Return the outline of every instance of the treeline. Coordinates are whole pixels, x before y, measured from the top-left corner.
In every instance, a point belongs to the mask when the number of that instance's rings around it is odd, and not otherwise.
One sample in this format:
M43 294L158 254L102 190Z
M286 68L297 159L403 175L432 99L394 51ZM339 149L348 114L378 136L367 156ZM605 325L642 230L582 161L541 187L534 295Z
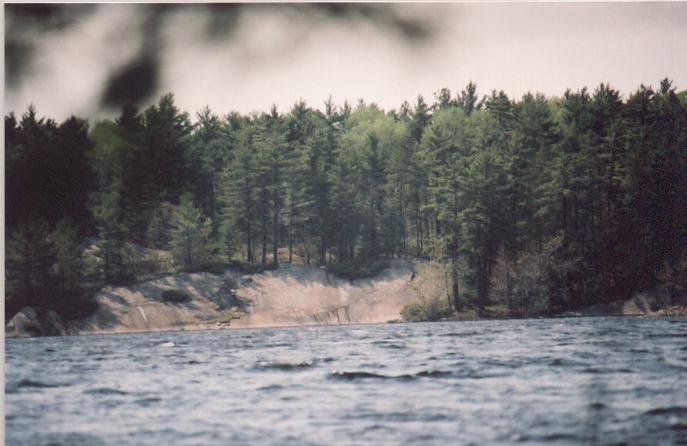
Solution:
M268 113L218 115L205 108L192 117L177 108L170 93L142 112L128 105L117 119L89 123L73 116L60 125L30 109L18 119L12 113L5 118L6 161L7 303L15 309L29 304L79 316L89 309L87 294L103 284L135 280L142 268L135 254L142 248L172 250L178 269L193 270L238 258L250 263L297 262L357 267L379 258L412 257L431 259L445 265L451 289L447 296L453 309L475 308L480 312L497 299L525 315L534 312L553 312L625 296L683 272L687 265L687 98L664 79L657 91L643 86L625 99L608 85L568 92L560 99L528 94L516 101L499 91L480 97L472 82L456 95L443 88L429 105L422 97L391 112L361 101L354 107L326 102L322 112L299 102L283 115L274 108ZM93 241L92 255L83 256L84 240Z

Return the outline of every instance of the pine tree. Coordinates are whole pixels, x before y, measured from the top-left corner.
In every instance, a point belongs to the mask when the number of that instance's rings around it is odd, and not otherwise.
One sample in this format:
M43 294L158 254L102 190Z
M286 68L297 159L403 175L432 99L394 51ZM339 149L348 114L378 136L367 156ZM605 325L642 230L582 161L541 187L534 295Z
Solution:
M464 110L464 112L468 115L472 114L475 111L481 109L485 101L485 98L480 99L477 93L477 86L471 80L467 85L464 90L461 91L457 97L456 102L457 105Z
M122 251L127 238L126 227L123 222L122 205L122 181L120 172L114 172L112 176L101 180L101 184L97 192L93 193L90 198L91 204L90 208L93 215L98 233L98 244L101 260L103 280L107 284L115 283L128 278L124 264Z
M209 238L211 230L211 221L205 218L200 210L194 204L194 198L191 193L187 192L180 197L180 202L173 215L170 246L178 263L181 264L184 270L188 271L201 264L210 256Z
M50 235L50 239L53 249L55 262L52 269L55 286L53 291L56 295L55 309L64 317L68 319L74 319L87 316L97 309L97 304L88 293L89 281L87 264L82 254L83 248L78 238L77 225L67 220L62 220L57 225L55 229Z
M196 128L191 138L190 151L193 189L203 211L211 219L213 236L217 233L220 221L219 215L220 213L218 196L220 192L220 178L223 168L228 163L233 142L233 135L223 124L220 119L207 107L203 107L197 114L197 123Z
M48 225L43 222L27 221L8 232L5 256L6 268L5 272L6 286L6 318L10 318L24 306L33 306L47 308L55 308L55 296L50 292L52 288L52 275L50 270L53 263L53 252L48 236Z
M254 245L256 234L253 227L254 222L258 214L257 207L258 200L256 196L257 180L257 164L256 155L251 139L254 132L252 121L237 120L233 125L233 130L236 135L236 145L233 151L232 161L224 170L222 176L222 193L221 198L223 210L222 215L222 225L228 253L231 258L234 245L243 244L246 261L251 262L255 261Z

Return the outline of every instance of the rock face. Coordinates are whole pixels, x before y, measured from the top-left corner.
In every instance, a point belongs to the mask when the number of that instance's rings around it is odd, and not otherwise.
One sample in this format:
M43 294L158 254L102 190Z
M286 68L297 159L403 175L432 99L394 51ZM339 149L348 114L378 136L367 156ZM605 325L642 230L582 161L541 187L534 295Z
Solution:
M357 323L383 323L400 318L400 311L405 305L415 302L418 297L410 286L413 270L412 262L400 260L391 261L390 266L375 277L350 281L338 278L321 268L314 266L303 266L285 267L253 276L251 281L243 280L236 293L242 300L250 302L248 314L233 322L232 326L243 327L266 326L319 325Z
M186 328L212 328L223 316L223 306L218 304L224 280L223 276L206 273L182 273L144 282L129 286L113 287L109 286L102 289L95 298L98 304L98 310L90 317L69 323L67 330L70 334L80 334L110 332L128 332L170 330ZM171 292L183 293L187 298L179 302L171 302L163 296Z
M30 307L25 307L16 314L7 324L5 328L6 337L50 336L66 335L66 330L63 322L58 314L53 311L37 310Z
M231 270L219 275L208 273L190 273L174 274L129 286L103 288L97 295L98 310L89 317L63 324L55 313L42 316L32 309L22 310L7 326L8 336L29 336L53 334L78 334L224 328L228 327L243 327L317 325L355 323L381 323L400 319L400 309L418 299L411 286L413 263L395 259L390 266L375 277L350 281L338 278L316 266L284 266L280 269L259 274L247 275ZM185 296L181 301L168 300L170 292Z
M288 326L354 323L379 323L400 318L400 310L407 304L415 301L416 296L409 284L413 269L410 262L393 261L391 266L375 277L352 281L337 278L316 266L284 266L277 270L248 276L231 270L219 275L209 273L175 274L126 287L104 287L96 297L99 307L95 314L82 320L69 322L66 328L68 334L222 328L233 327ZM171 302L164 299L163 294L172 290L183 293L190 298L183 302Z

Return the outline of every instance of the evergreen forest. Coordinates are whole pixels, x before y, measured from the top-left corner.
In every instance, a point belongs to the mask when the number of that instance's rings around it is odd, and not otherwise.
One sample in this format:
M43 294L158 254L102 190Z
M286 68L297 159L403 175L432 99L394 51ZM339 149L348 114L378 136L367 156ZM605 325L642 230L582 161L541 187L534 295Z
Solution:
M667 78L655 88L643 86L625 97L609 85L566 92L561 98L529 93L516 100L499 91L481 95L473 82L457 93L443 88L428 100L420 96L390 111L368 102L335 104L330 98L318 109L299 100L288 111L244 114L204 109L191 114L178 108L171 93L143 110L127 104L115 120L88 120L72 116L60 124L31 107L18 117L12 113L5 117L6 320L24 306L53 309L66 318L79 318L94 311L93 293L106 284L132 283L158 271L156 260L139 256L142 249L170 253L176 271L210 271L231 265L259 271L288 263L315 264L352 277L386 258L426 259L444 265L451 288L446 301L455 312L471 309L481 316L493 301L508 302L518 315L550 314L622 298L665 282L687 285L687 92L678 92Z

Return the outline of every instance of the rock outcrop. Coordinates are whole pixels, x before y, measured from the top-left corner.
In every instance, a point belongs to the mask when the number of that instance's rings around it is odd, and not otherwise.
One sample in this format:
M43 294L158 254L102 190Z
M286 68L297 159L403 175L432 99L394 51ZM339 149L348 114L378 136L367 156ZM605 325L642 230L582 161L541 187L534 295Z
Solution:
M128 286L113 287L109 286L102 289L95 298L99 309L88 318L69 322L67 329L70 334L79 334L113 332L129 332L175 330L186 328L202 329L214 327L223 317L223 306L216 302L221 302L221 291L224 281L223 276L206 273L181 273ZM178 302L171 301L162 295L169 292L182 293L188 297Z
M25 307L18 312L7 324L5 328L5 333L7 337L53 336L63 335L67 334L64 323L58 314L50 310L37 310L31 307Z
M565 312L559 315L560 317L605 316L662 316L683 315L687 314L687 295L684 290L679 290L671 283L660 285L650 290L637 293L628 299L595 305L576 311Z
M219 328L312 325L354 323L379 323L400 319L400 309L417 298L409 284L413 269L411 262L398 260L390 262L390 266L375 277L351 281L338 278L317 266L283 266L277 270L247 275L230 269L222 274L200 273L188 273L174 274L128 286L103 288L97 295L98 310L90 317L65 324L64 330L68 334L77 334ZM163 298L163 293L172 291L189 297L178 302Z

